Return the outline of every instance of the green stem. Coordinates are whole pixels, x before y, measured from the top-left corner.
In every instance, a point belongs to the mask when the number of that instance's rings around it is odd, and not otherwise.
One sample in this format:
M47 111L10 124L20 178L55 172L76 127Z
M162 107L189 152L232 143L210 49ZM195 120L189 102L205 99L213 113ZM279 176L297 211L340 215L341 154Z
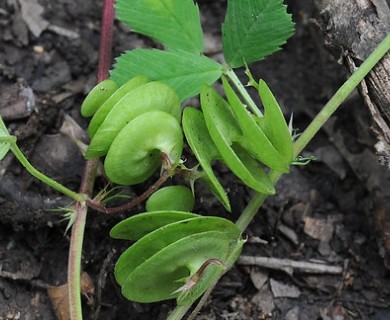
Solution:
M81 193L77 193L69 189L57 182L42 173L35 168L33 166L24 155L17 145L14 140L10 148L13 153L26 170L32 175L36 178L58 191L72 199L78 202L85 201L87 196Z
M375 65L387 52L390 48L390 35L388 35L377 47L365 61L337 91L316 117L313 120L299 138L294 145L294 157L297 157L306 146L325 123L340 106L342 103L351 93L371 70ZM236 224L243 233L263 203L267 196L257 192L252 198L237 221ZM279 172L271 171L269 175L272 182L275 186L281 175Z
M316 133L320 130L323 125L337 109L341 104L372 69L375 65L386 53L390 48L390 35L388 35L378 46L368 58L340 88L324 107L322 111L316 116L294 145L294 157L297 157L302 150L310 141ZM236 222L236 224L241 231L244 232L267 197L267 195L260 193L256 193L252 198ZM167 320L178 320L182 319L191 306L177 306L169 316ZM246 91L237 77L231 69L224 72L232 81L240 93L243 97L247 95ZM283 174L275 171L270 171L269 176L274 186ZM208 290L206 294L209 295L212 290ZM233 265L233 260L230 265Z
M87 208L84 202L75 203L76 219L72 227L72 232L70 240L68 263L68 290L69 304L70 320L82 320L81 287L80 281L81 271L81 257L87 213Z
M252 99L248 92L245 88L236 74L232 69L226 69L225 74L226 75L227 75L234 85L253 113L257 116L261 117L262 115L261 111L259 109Z
M301 152L323 125L338 108L341 104L352 92L377 63L390 49L390 34L385 37L385 38L370 55L362 64L351 76L337 91L320 112L313 120L296 142L294 146L294 152L296 157Z
M237 227L242 231L240 232L244 232L249 224L252 220L263 203L267 197L268 195L260 193L256 193L251 199L236 222ZM274 186L277 182L278 181L282 174L278 172L274 171L269 172L269 177Z
M191 307L191 305L187 305L185 306L176 306L174 310L168 315L167 320L179 320L183 318Z
M0 142L3 143L9 143L11 145L17 144L16 143L17 140L15 136L9 135L8 136L4 136L0 137Z

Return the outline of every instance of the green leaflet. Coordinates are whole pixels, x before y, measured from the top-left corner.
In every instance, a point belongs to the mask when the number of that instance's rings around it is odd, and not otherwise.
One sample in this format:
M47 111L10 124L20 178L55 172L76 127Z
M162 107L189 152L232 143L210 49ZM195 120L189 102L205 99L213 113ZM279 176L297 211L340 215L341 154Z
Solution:
M0 118L0 161L3 159L10 149L11 145L12 144L8 141L7 140L11 138L11 135L9 134L7 129L1 117ZM8 139L4 139L2 142L2 138L6 138Z
M246 63L250 63L262 59L266 56L280 50L280 46L284 44L289 37L293 34L294 24L291 19L291 15L286 14L286 7L281 0L229 0L225 21L222 28L223 36L223 48L225 57L228 64L234 68L242 66Z
M172 87L177 93L181 101L187 98L197 95L201 90L202 84L212 84L222 75L223 66L205 56L181 51L170 52L154 49L155 50L143 49L134 49L125 53L118 58L111 73L112 79L121 85L135 76L140 75L146 76L151 80L160 81Z
M207 130L207 129L202 112L190 107L184 108L182 123L184 134L185 132L186 139L200 164L205 174L205 178L201 179L224 206L229 211L231 211L229 200L222 186L216 177L211 166L213 160L222 159L216 147Z
M116 9L120 20L127 25L134 31L148 36L158 41L170 50L181 50L197 54L203 53L203 34L200 22L199 9L197 5L191 0L116 0Z
M256 191L268 194L274 194L275 190L272 184L262 168L252 157L250 157L244 149L241 141L245 140L245 136L241 130L234 114L231 110L231 106L212 88L208 86L204 86L201 93L201 103L206 124L209 133L221 155L221 157L231 171L247 185Z
M282 172L289 172L289 167L292 160L292 153L293 149L292 140L289 132L288 127L280 108L268 87L264 81L260 81L259 88L259 93L264 106L265 113L263 117L256 117L247 110L230 85L224 76L222 80L225 93L243 133L242 137L239 139L241 144L257 159L266 165L275 170Z

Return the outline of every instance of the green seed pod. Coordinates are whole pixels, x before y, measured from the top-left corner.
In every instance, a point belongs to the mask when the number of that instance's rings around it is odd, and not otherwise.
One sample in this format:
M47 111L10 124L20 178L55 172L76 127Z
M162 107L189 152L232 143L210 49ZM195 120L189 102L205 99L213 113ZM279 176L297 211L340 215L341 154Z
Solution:
M166 153L173 164L179 161L183 147L183 137L180 125L176 118L170 114L162 111L151 111L142 114L131 121L121 130L112 143L105 160L104 166L106 174L111 181L118 184L127 185L131 185L141 183L151 176L156 169L161 166L161 162L160 153Z
M141 75L140 76L136 76L127 82L112 94L96 112L90 122L88 129L89 136L92 138L108 114L117 102L118 102L126 95L131 91L144 84L148 82L148 77Z
M185 279L189 277L197 271L206 260L213 259L226 260L229 250L229 245L228 238L223 231L209 231L196 234L179 239L173 244L164 248L148 259L129 274L122 287L122 294L128 299L135 302L148 303L176 298L180 293L175 293L183 284ZM207 288L207 286L216 275L215 270L207 270L214 272L201 275L207 278L197 296L193 295L191 300L186 302L191 302L197 299Z
M103 122L94 135L88 148L85 157L88 159L102 156L106 154L115 138L124 127L135 118L142 114L147 113L153 110L160 110L170 114L178 121L180 121L181 115L181 108L179 99L175 91L165 84L158 82L149 82L131 91L122 98L111 110L106 117ZM155 120L149 134L158 129L158 127L163 126L163 122ZM146 138L148 135L146 134L142 137ZM139 141L140 145L144 144Z
M85 117L89 117L93 115L102 105L118 88L118 84L114 81L110 79L106 79L99 83L92 89L84 100L81 107L81 114Z
M169 211L160 210L153 212L146 212L135 215L121 221L112 228L110 234L111 238L126 240L138 240L144 236L166 225L186 219L199 217L199 215L192 213L179 211L175 211L167 210Z
M189 188L182 186L169 186L160 189L154 193L150 196L146 203L146 211L172 210L185 211L191 212L194 206L194 197L192 192Z
M111 236L124 235L124 230L128 231L135 230L142 221L151 232L140 237L138 241L124 252L117 261L115 268L115 275L117 282L121 285L123 295L130 300L140 302L152 302L177 298L180 305L189 304L196 300L218 276L225 272L225 267L230 267L230 256L241 250L243 242L240 238L240 231L231 221L218 217L211 217L195 216L187 219L182 217L185 213L175 211L171 212L164 212L142 213L139 218L135 216L127 219L126 223L115 226L111 232ZM200 269L210 260L219 261L218 265L212 264L199 273ZM188 281L195 279L195 283L187 286ZM167 221L167 225L161 225L163 220ZM173 218L175 222L168 222ZM129 239L133 238L130 234Z
M214 89L209 86L204 86L201 93L201 103L205 122L210 135L223 160L230 170L247 185L256 191L268 194L274 194L275 190L271 182L260 164L254 159L250 155L243 147L240 143L242 139L243 134L239 126L236 118L229 105Z

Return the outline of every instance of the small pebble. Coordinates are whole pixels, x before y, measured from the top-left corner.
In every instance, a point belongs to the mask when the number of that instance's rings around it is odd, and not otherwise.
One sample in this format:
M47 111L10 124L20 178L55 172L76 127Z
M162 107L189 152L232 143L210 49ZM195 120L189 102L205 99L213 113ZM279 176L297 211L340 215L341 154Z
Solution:
M41 54L45 51L43 46L38 45L34 45L36 46L33 46L33 51L36 53Z

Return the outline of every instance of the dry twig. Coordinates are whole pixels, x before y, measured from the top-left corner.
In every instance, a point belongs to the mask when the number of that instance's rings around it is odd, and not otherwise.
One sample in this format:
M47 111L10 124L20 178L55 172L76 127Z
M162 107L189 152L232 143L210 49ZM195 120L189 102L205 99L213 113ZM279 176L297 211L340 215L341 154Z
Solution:
M314 273L321 274L325 273L330 274L340 274L344 271L342 267L338 266L327 265L321 262L315 262L299 261L287 259L272 258L264 257L242 256L238 259L238 263L242 265L253 265L269 269L281 270L291 275L292 275L294 271L304 273Z

